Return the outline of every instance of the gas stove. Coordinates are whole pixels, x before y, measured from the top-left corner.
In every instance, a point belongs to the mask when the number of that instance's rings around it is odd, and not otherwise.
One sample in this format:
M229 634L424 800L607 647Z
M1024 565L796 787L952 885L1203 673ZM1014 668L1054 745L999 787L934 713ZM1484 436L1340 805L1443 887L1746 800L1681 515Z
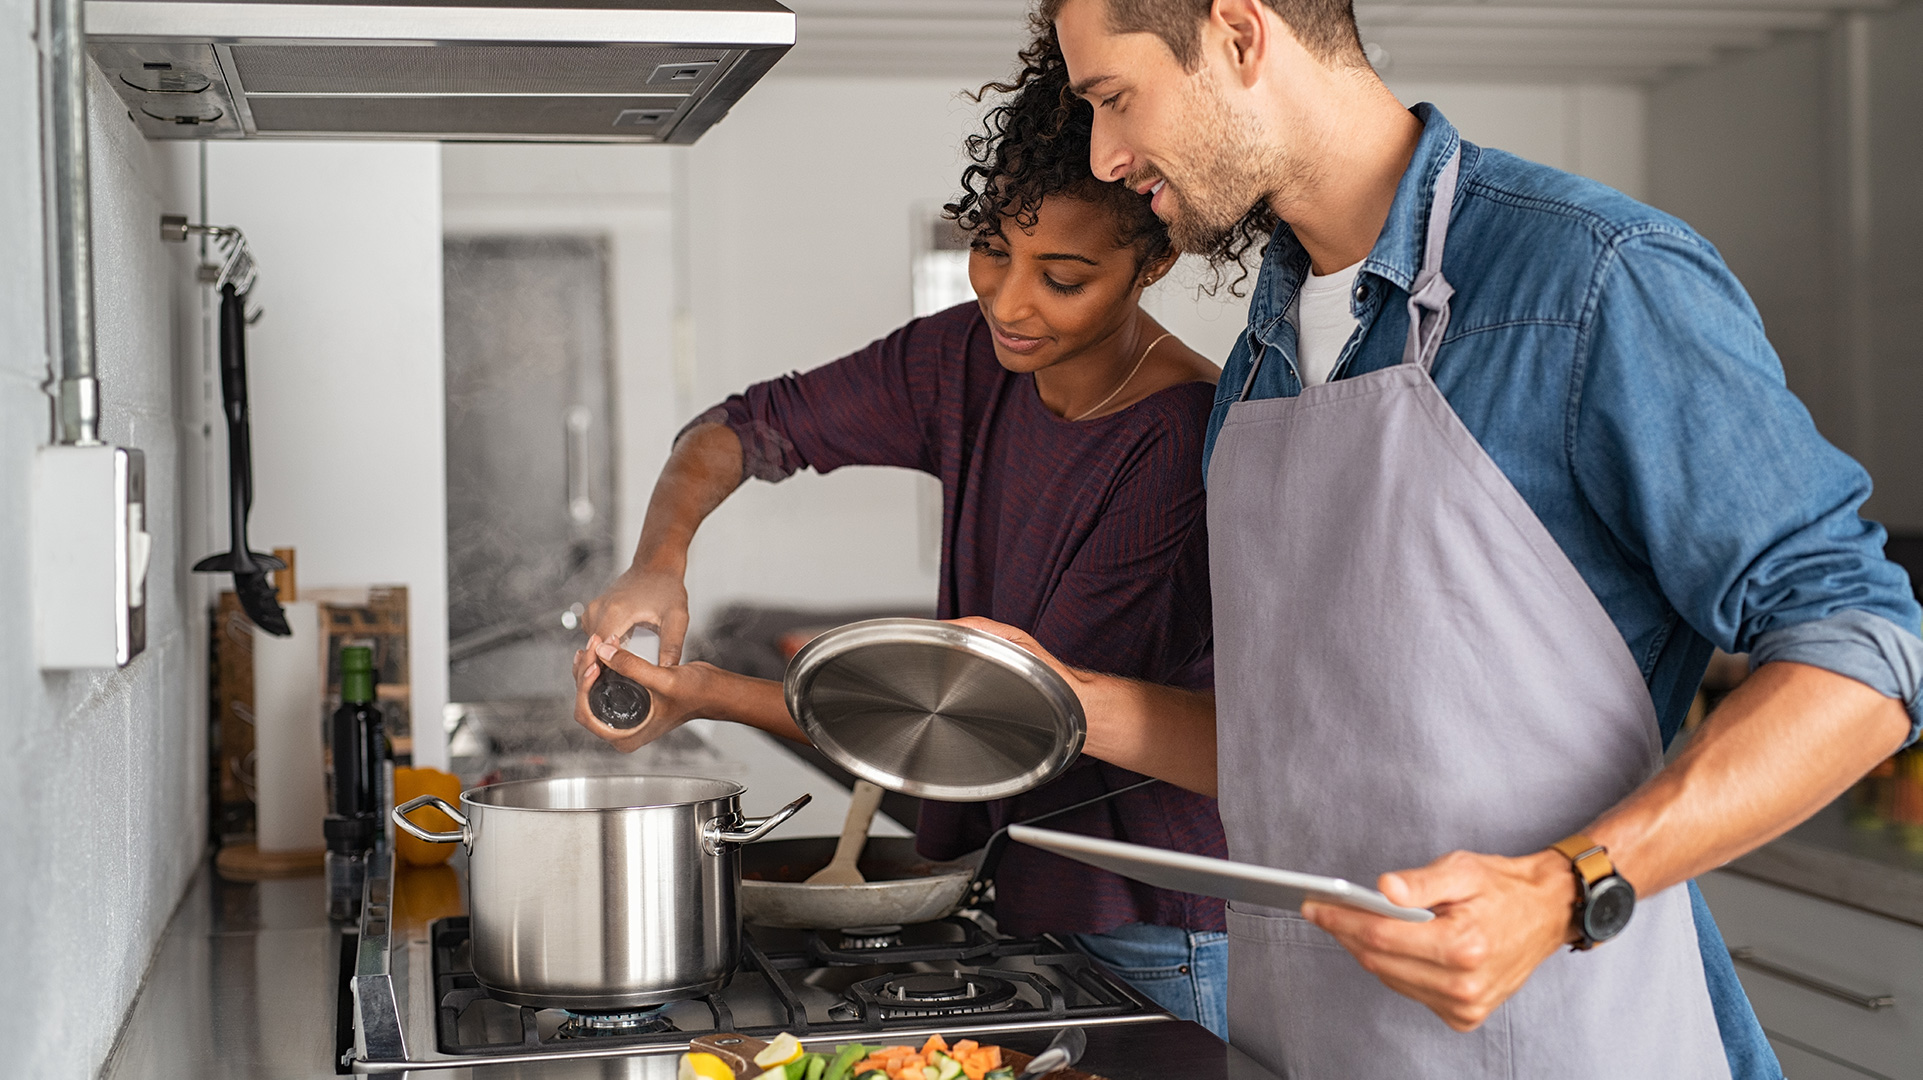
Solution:
M598 1013L529 1008L496 1000L477 982L468 959L469 929L465 915L418 922L392 910L392 862L383 857L370 872L360 934L344 957L341 1046L343 1065L355 1072L380 1073L422 1068L589 1058L660 1057L664 1067L701 1035L733 1031L765 1039L785 1030L809 1041L919 1042L934 1033L986 1041L993 1033L1164 1021L1168 1015L1102 966L1053 936L1014 939L997 933L991 919L970 910L933 923L834 932L744 928L739 969L724 990L648 1009Z

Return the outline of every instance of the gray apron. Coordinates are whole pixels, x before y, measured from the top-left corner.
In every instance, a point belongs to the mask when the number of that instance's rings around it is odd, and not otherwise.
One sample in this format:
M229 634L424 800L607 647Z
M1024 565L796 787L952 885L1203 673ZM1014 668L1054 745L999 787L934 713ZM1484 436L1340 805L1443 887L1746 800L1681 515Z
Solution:
M1617 628L1545 527L1452 410L1430 377L1453 293L1440 271L1460 152L1437 177L1403 364L1273 400L1242 400L1230 407L1212 457L1208 507L1214 606L1221 809L1232 859L1373 884L1382 872L1423 866L1453 849L1520 857L1580 830L1648 778L1662 762L1657 720L1641 675ZM1425 1007L1388 989L1327 935L1290 911L1230 905L1230 1042L1292 1080L1728 1077L1685 887L1642 898L1625 933L1587 953L1557 952L1474 1033L1455 1033Z

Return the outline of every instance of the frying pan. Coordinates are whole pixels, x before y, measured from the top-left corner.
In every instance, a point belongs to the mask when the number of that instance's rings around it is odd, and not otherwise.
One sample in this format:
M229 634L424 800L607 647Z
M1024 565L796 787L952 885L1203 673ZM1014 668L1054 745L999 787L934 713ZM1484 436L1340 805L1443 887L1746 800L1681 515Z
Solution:
M1005 827L994 834L977 859L941 863L918 855L913 837L870 837L857 864L865 880L861 885L803 884L809 875L827 865L834 854L839 837L797 838L751 843L740 850L743 879L736 898L743 921L779 928L835 930L927 922L944 918L964 906L982 907L1009 836ZM1150 778L1028 819L1020 824L1032 824L1055 818L1158 782Z

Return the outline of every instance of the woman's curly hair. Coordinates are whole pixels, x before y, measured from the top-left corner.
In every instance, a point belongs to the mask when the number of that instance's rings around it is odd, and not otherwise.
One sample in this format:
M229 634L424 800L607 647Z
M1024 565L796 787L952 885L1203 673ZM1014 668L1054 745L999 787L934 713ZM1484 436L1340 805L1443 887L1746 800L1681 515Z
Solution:
M1017 55L1022 68L1008 81L990 82L969 96L978 103L993 94L1006 96L983 117L984 132L968 136L964 146L972 163L962 172L962 193L942 210L967 235L1000 234L1005 219L1024 229L1034 228L1042 202L1050 195L1063 194L1109 209L1115 222L1117 245L1136 249L1138 267L1156 261L1174 250L1166 225L1150 209L1150 198L1130 190L1124 183L1097 180L1089 166L1093 111L1089 103L1070 93L1067 67L1051 22L1031 17L1032 41ZM1215 294L1225 283L1236 296L1249 275L1245 256L1265 247L1275 222L1262 203L1211 251L1199 252L1209 264L1212 276L1200 286L1206 293ZM1240 270L1231 282L1228 273Z

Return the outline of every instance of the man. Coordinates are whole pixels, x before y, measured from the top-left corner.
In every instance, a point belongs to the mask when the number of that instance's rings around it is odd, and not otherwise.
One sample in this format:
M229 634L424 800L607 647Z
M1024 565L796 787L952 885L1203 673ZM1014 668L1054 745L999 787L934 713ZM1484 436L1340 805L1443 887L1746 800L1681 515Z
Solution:
M1883 530L1857 517L1869 477L1821 438L1787 389L1756 312L1711 247L1681 223L1596 184L1464 142L1433 107L1404 110L1365 62L1348 0L1044 0L1041 18L1059 38L1076 92L1095 105L1092 171L1146 192L1183 250L1230 254L1275 221L1243 336L1219 381L1207 463L1218 699L1061 667L1086 702L1089 754L1219 796L1233 858L1378 883L1391 900L1437 913L1417 924L1316 903L1294 913L1231 906L1230 1040L1290 1076L1780 1076L1699 896L1685 882L1788 830L1918 733L1923 646L1905 574L1882 557ZM1661 769L1713 645L1750 654L1756 671Z

